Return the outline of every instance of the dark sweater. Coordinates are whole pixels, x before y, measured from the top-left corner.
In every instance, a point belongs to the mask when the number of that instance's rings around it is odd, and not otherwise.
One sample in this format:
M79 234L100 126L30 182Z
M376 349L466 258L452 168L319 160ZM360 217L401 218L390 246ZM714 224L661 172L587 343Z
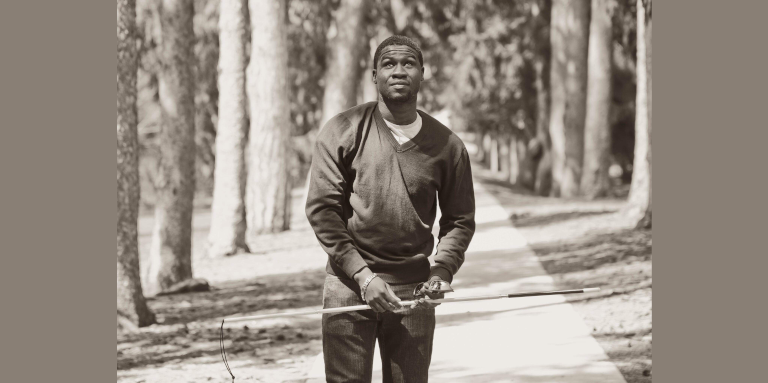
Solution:
M329 256L326 272L347 279L367 266L387 283L400 284L425 281L434 274L450 282L464 260L464 254L474 233L475 202L469 158L462 141L450 130L426 113L418 111L422 118L422 130L411 140L399 146L384 121L374 101L350 109L332 118L320 131L314 147L306 214L321 245ZM435 220L438 199L440 204L441 216L435 265L430 269L428 258L435 243L431 230Z

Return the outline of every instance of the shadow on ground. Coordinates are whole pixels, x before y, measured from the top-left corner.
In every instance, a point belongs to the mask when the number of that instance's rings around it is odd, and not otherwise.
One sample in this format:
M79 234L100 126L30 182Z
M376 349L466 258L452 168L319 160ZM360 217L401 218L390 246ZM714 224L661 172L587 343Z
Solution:
M162 323L151 326L134 333L117 334L117 369L121 370L185 360L219 354L219 327L221 318L234 314L253 315L262 312L322 305L322 288L326 273L323 269L317 271L264 276L254 280L215 286L213 291L156 297L148 300L148 304ZM269 364L284 355L300 354L304 351L314 353L310 341L320 339L319 321L296 320L289 325L284 323L251 330L247 325L227 326L223 329L228 354L233 355L245 352L258 357L260 363ZM258 350L268 348L273 355L260 355Z

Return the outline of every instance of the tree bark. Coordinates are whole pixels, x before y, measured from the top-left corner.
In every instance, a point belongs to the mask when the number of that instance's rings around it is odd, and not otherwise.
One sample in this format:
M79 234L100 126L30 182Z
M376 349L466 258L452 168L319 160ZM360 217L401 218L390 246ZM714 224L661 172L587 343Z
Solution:
M612 100L612 56L613 34L612 28L613 0L592 0L592 7L590 21L588 68L588 85L584 140L584 161L581 182L581 194L591 199L604 196L610 185L608 170L610 165L611 129L609 119Z
M517 184L520 173L520 155L518 152L518 138L514 135L509 135L508 139L507 148L507 157L506 161L508 164L508 173L507 171L508 181L512 184Z
M155 323L155 317L146 304L140 280L140 269L138 247L138 216L140 193L138 158L139 148L137 126L137 79L138 61L135 0L117 0L117 7L117 319L119 327L142 327Z
M341 4L335 13L333 22L335 33L329 43L329 52L323 101L323 112L322 123L319 128L335 115L354 106L357 101L357 91L360 77L364 67L360 64L368 49L368 41L364 23L365 18L369 5L369 0L341 0Z
M534 190L534 185L536 173L536 162L533 151L529 149L529 144L531 144L532 139L527 142L521 138L517 138L514 143L515 147L514 152L517 158L517 172L514 183L530 190Z
M536 137L528 143L528 152L532 159L533 175L532 186L535 194L543 196L550 195L552 182L551 144L549 132L550 100L550 59L551 55L550 40L551 0L540 0L535 3L533 15L535 19L536 39L534 62L536 98Z
M490 169L493 174L498 174L500 170L500 166L499 143L497 137L498 136L494 133L490 135Z
M635 150L632 179L629 198L629 217L635 221L638 228L650 228L652 223L652 188L651 134L652 128L651 85L652 81L651 72L651 0L637 0L637 64L636 68L637 76L636 118L635 127Z
M247 223L250 234L261 234L288 230L290 226L290 192L288 160L288 142L291 130L289 109L287 33L286 20L286 0L250 0L251 32L251 57L247 72L247 91L250 108L249 158L246 198Z
M497 139L498 145L498 152L499 162L498 169L499 175L503 177L507 181L510 179L511 163L509 159L510 157L510 140L509 135L505 134L499 134Z
M549 133L549 116L550 110L549 75L548 57L540 55L534 64L536 76L535 85L537 96L536 102L537 104L536 136L535 141L529 150L536 159L536 165L534 181L534 192L538 195L544 196L550 195L552 182L551 157L551 147Z
M150 251L150 262L147 274L146 285L148 293L155 294L166 289L174 284L192 277L191 250L191 237L193 202L195 187L195 116L193 63L195 59L193 52L194 35L193 24L194 9L192 0L163 0L158 5L161 33L159 50L160 70L158 77L162 124L162 130L159 135L160 158L155 184L157 200L155 210L155 223Z
M216 143L217 158L215 165L214 189L212 207L211 227L208 239L208 255L214 257L230 255L242 252L250 252L246 243L245 195L246 177L245 149L248 125L245 81L247 30L247 0L222 0L220 4L219 27L220 48L219 63L219 116Z
M569 198L578 195L583 161L584 139L584 126L586 109L587 65L590 0L553 0L551 15L551 73L550 80L551 90L550 129L552 148L553 195Z

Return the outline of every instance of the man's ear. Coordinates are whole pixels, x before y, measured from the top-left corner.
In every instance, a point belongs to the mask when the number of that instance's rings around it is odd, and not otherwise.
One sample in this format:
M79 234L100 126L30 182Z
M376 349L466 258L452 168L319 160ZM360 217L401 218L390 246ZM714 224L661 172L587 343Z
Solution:
M377 72L376 69L373 69L372 72L372 79L374 84L377 84L376 75Z

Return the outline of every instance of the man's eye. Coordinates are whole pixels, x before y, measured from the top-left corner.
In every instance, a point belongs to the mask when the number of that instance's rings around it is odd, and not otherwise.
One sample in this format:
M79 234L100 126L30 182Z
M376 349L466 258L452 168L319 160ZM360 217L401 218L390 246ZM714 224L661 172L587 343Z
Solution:
M414 66L413 65L413 64L409 62L405 64L405 66L410 67Z
M393 64L391 63L385 63L384 66L385 68L389 68L393 66Z

